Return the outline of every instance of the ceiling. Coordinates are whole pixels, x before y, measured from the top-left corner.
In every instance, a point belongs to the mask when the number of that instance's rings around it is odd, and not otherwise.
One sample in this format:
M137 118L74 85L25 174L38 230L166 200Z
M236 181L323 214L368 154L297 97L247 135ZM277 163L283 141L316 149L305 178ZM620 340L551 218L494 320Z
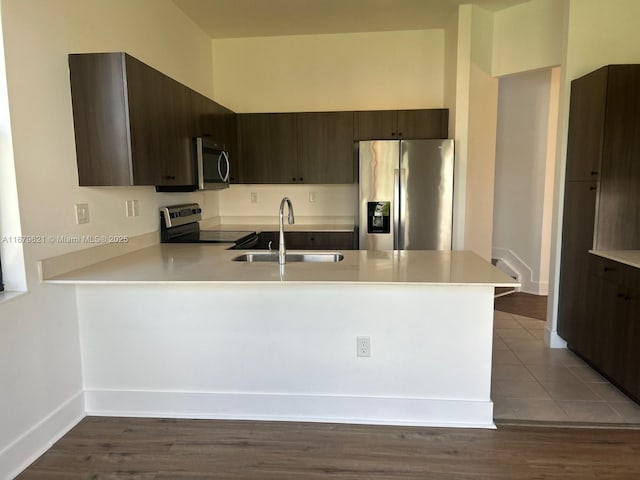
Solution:
M472 3L491 11L496 11L530 1L528 0L173 0L175 4L212 38L233 38L267 36L345 33L442 28L460 4Z

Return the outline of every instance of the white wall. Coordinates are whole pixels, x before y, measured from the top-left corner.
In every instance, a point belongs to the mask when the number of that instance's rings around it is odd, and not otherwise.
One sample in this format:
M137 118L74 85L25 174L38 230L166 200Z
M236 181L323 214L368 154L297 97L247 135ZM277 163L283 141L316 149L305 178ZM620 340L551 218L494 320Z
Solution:
M159 195L151 188L78 188L67 57L69 52L126 51L200 92L211 94L212 82L211 41L169 0L56 0L3 0L1 6L17 195L10 204L1 204L3 219L19 212L22 234L27 235L67 235L113 233L135 235L158 230L157 205L195 199L205 203L213 215L217 214L216 194ZM52 439L83 415L80 351L75 295L73 287L42 285L37 282L36 260L90 245L45 243L24 245L24 262L29 293L0 305L0 478L8 477L45 448ZM91 224L75 226L73 205L78 202L90 203ZM141 217L124 218L125 199L139 199L141 208ZM3 163L12 159L3 155Z
M490 394L493 288L484 286L368 285L280 284L233 285L78 285L78 298L88 411L94 414L202 418L243 418L247 419L492 427L492 407ZM356 357L356 336L370 336L371 357ZM114 294L121 300L113 303Z
M562 61L563 29L565 20L564 13L564 0L532 0L525 3L499 11L494 14L494 28L492 70L493 76L499 76L559 65Z
M497 80L491 76L491 66L493 35L493 17L491 13L472 5L462 5L459 9L458 35L455 132L456 138L456 163L454 209L454 248L472 250L487 260L491 259L491 245L493 214L493 196L497 103Z
M288 196L293 203L295 215L299 217L355 217L358 213L358 188L356 183L355 185L233 185L219 194L219 206L223 221L226 221L224 217L245 216L275 217L278 215L280 202L283 196ZM257 195L257 203L251 202L251 195L254 191ZM313 195L315 202L310 202L310 195ZM318 218L318 222L322 223L325 221Z
M550 220L544 209L552 203L552 189L547 186L547 173L554 173L553 164L547 162L554 157L548 155L550 124L550 116L557 115L557 107L552 102L558 100L553 96L552 69L544 69L500 78L496 159L496 176L494 198L493 257L507 262L520 276L523 291L536 294L546 294L548 287L549 244L551 237L548 227ZM554 136L556 124L552 122Z
M419 30L411 31L271 37L213 40L215 100L237 112L329 111L333 110L439 108L443 107L444 71L444 30Z
M419 30L413 31L271 37L213 40L215 100L237 112L267 112L437 108L444 107L444 30ZM354 185L330 186L320 185L298 186L279 185L275 186L253 185L248 187L240 186L219 193L221 217L241 214L245 211L252 215L274 215L283 195L293 195L297 214L314 216L357 215L357 191ZM249 190L258 193L259 204L248 204ZM316 192L319 201L314 204L308 202L309 192Z

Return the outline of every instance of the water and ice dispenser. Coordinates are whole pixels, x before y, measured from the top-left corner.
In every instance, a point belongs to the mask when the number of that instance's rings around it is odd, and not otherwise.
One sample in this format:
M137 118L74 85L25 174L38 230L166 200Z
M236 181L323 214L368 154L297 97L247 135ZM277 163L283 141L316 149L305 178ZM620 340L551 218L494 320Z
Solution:
M368 211L367 220L367 233L372 234L390 234L391 222L390 214L391 208L391 202L387 201L375 201L367 203L367 213Z

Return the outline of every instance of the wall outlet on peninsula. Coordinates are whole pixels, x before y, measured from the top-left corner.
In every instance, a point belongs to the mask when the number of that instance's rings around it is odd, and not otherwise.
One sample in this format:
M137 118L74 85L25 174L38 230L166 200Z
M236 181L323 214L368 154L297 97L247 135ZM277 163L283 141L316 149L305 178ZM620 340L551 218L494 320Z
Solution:
M371 357L371 342L369 336L356 336L356 353L358 357Z

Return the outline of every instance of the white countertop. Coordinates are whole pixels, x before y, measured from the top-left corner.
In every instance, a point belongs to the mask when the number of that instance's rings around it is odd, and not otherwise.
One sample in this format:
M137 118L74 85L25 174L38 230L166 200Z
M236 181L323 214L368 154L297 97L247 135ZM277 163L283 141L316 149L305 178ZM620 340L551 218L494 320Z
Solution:
M83 284L172 283L256 283L262 282L297 283L406 284L516 286L517 282L472 252L464 251L341 251L345 260L335 263L288 263L281 272L277 262L248 263L232 261L234 257L244 254L243 250L224 250L231 245L223 244L158 244L63 274L42 279L49 283Z
M603 251L597 250L590 250L589 253L605 258L627 265L637 268L640 268L640 250Z

